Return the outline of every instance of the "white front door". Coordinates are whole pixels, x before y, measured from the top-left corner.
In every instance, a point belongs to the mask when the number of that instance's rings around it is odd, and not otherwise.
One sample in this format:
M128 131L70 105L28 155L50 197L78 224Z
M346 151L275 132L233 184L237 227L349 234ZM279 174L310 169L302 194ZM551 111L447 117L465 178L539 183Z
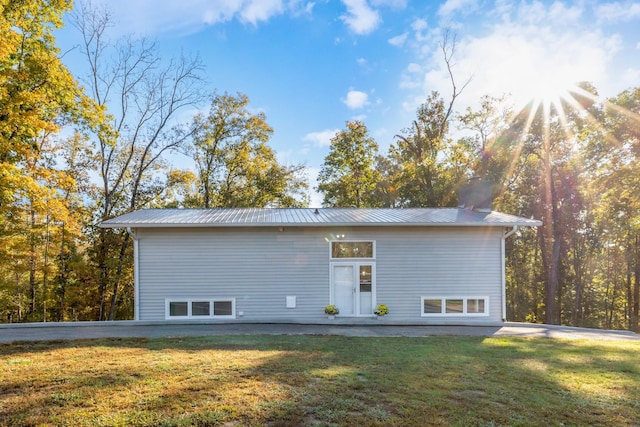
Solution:
M337 306L340 315L350 316L357 315L369 315L373 314L374 294L375 290L374 275L374 263L337 263L332 265L332 303Z

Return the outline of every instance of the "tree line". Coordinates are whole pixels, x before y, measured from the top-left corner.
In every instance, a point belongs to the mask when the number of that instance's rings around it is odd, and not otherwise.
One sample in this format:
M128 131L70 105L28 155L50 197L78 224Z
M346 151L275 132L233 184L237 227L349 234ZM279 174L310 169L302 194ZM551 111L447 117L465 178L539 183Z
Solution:
M128 232L98 228L100 222L140 208L227 207L305 207L309 202L304 166L280 164L269 144L273 131L263 113L250 113L246 94L207 94L202 64L197 57L161 58L153 41L127 37L114 41L106 36L112 24L108 12L83 5L72 11L71 1L3 1L0 24L5 42L0 49L0 322L127 319L133 314L132 242ZM466 85L457 86L450 66L456 41L445 35L440 47L451 78L451 92L447 99L433 91L417 109L414 121L394 137L387 153L382 153L363 121L350 121L334 136L318 177L318 190L326 207L452 207L458 204L456 190L475 176L493 183L493 209L544 221L538 229L520 229L507 242L507 320L638 330L640 290L640 178L637 171L640 155L640 88L631 88L610 99L601 99L592 84L583 83L555 102L533 102L519 110L510 105L509 97L482 97L476 107L457 112L454 104ZM65 13L71 13L87 72L74 77L62 63L53 34ZM167 162L168 153L179 153L192 159L193 169L179 169ZM185 114L209 101L209 108L185 121Z

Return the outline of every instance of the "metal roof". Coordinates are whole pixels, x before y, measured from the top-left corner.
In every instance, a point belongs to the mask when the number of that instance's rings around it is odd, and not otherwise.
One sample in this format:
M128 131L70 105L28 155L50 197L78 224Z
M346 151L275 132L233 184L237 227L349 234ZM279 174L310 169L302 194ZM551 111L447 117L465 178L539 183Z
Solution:
M539 221L497 212L480 212L459 208L407 208L397 209L375 208L249 208L216 208L214 209L145 209L136 211L102 222L99 227L108 228L123 228L127 227L144 228L193 227L254 227L277 226L317 227L328 226L499 226L538 226L543 224Z

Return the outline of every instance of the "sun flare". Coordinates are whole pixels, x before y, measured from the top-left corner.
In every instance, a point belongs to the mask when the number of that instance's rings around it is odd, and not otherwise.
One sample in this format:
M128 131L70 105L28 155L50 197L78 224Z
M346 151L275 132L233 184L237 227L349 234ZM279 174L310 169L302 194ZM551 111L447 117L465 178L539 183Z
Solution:
M522 72L510 82L517 88L512 95L514 110L514 117L525 117L524 127L521 137L515 147L517 154L523 149L527 136L537 120L541 119L542 129L542 144L548 148L551 144L551 128L553 123L558 126L557 130L564 134L567 141L573 139L572 131L568 118L569 113L574 112L588 115L584 101L590 99L595 102L598 97L594 94L590 93L579 85L579 70L571 69L571 67L555 67L548 63L546 67L533 67L527 68L526 72ZM519 155L514 155L509 168L509 175L515 170Z
M528 104L532 102L535 104L544 106L548 108L552 105L558 105L563 100L567 100L571 98L571 92L575 91L576 87L576 77L572 71L548 67L528 70L528 77L522 80L522 89L519 95L521 103Z

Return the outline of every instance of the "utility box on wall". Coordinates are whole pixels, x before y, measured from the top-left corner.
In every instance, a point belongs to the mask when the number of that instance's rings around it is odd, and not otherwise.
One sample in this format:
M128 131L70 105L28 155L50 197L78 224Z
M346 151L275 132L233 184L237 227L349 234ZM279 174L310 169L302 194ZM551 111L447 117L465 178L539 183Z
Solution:
M296 296L287 296L286 299L286 308L296 308Z

